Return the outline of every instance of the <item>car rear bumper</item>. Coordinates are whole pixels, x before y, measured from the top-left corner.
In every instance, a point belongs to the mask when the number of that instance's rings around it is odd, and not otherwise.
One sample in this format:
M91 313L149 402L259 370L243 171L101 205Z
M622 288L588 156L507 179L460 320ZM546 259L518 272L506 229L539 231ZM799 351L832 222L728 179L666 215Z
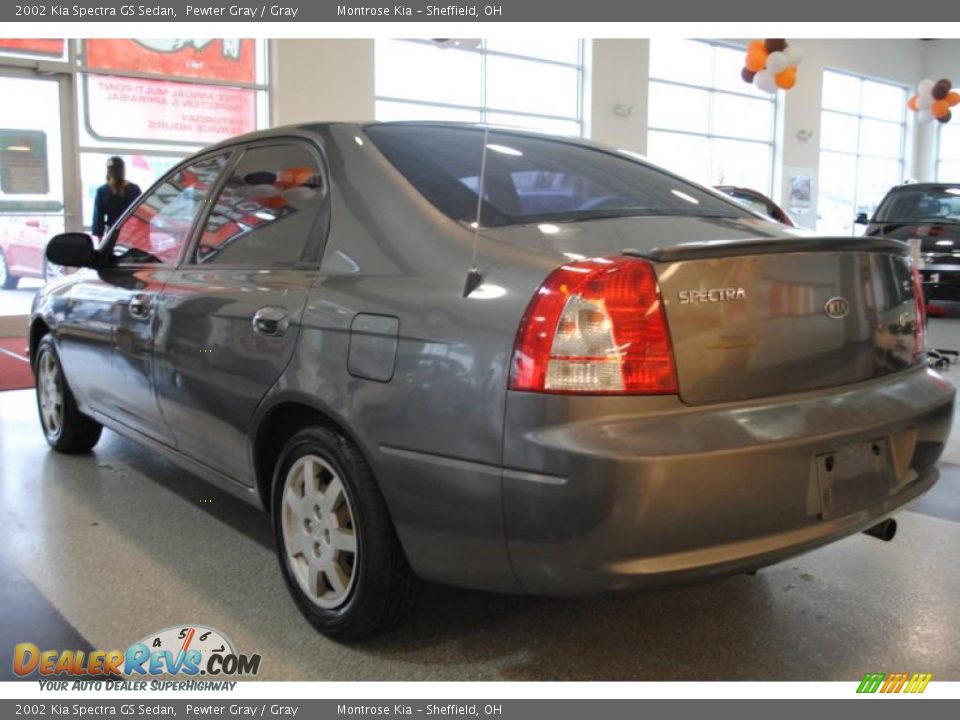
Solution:
M504 529L513 570L523 591L540 594L588 594L682 583L760 567L870 527L929 489L939 477L935 466L951 429L955 391L950 383L924 367L844 388L804 393L772 400L697 407L685 407L675 398L628 398L549 396L526 393L509 393L504 462L503 491ZM873 449L889 472L881 485L871 480L870 491L837 500L854 479L830 486L823 458L852 450L859 457Z

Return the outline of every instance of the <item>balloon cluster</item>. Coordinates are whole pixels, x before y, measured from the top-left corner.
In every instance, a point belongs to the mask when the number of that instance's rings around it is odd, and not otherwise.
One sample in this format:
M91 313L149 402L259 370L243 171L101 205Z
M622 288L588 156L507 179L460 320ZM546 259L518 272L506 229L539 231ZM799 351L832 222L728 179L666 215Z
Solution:
M950 108L960 103L960 93L953 90L950 80L944 78L935 82L929 79L922 80L917 87L917 94L910 97L907 104L910 109L917 113L917 121L922 124L928 124L935 119L942 123L948 123L952 117L952 112Z
M754 84L758 89L771 94L779 89L788 90L795 86L797 79L797 67L803 58L801 52L794 46L789 46L784 39L766 39L749 42L745 65L740 76L745 82Z

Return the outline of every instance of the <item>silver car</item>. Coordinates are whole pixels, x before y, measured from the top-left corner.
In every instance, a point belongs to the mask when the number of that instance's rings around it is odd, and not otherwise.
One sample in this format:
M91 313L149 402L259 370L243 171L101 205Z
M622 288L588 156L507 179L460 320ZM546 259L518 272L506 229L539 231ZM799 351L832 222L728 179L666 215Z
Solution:
M923 311L906 245L885 239L795 237L722 196L622 152L585 142L467 125L414 123L334 124L289 127L243 136L204 150L172 170L133 205L97 248L86 234L57 235L46 252L53 263L85 268L44 288L35 301L29 334L43 432L56 451L89 452L106 426L271 513L283 576L303 613L326 635L350 640L387 630L410 608L417 578L507 593L581 595L664 585L752 570L875 526L932 486L952 421L954 388L925 364Z

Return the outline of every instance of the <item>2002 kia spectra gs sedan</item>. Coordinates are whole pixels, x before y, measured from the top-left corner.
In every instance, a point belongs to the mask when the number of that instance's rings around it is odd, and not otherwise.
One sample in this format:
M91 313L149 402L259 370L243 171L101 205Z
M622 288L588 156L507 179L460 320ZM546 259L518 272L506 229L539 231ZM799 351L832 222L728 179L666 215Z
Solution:
M29 336L43 429L50 446L65 453L87 451L97 443L102 425L155 449L192 472L267 509L272 516L283 575L304 614L324 633L344 640L372 634L396 624L410 604L416 578L503 592L587 594L681 582L754 569L871 527L931 487L952 419L954 388L925 365L922 310L905 244L881 239L796 237L722 196L620 152L577 141L457 124L308 124L248 135L205 150L169 172L129 210L98 248L82 233L56 236L47 250L52 263L88 268L45 287L35 302Z

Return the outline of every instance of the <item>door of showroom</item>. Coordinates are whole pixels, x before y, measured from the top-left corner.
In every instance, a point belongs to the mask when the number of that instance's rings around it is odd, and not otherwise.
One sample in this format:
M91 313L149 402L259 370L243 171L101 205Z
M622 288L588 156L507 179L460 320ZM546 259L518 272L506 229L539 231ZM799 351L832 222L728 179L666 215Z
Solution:
M7 99L0 107L0 335L23 336L33 295L44 281L60 269L46 265L44 254L46 243L51 236L64 230L80 228L79 206L81 198L75 189L77 172L72 105L71 79L67 74L45 73L30 68L0 67L0 96Z

